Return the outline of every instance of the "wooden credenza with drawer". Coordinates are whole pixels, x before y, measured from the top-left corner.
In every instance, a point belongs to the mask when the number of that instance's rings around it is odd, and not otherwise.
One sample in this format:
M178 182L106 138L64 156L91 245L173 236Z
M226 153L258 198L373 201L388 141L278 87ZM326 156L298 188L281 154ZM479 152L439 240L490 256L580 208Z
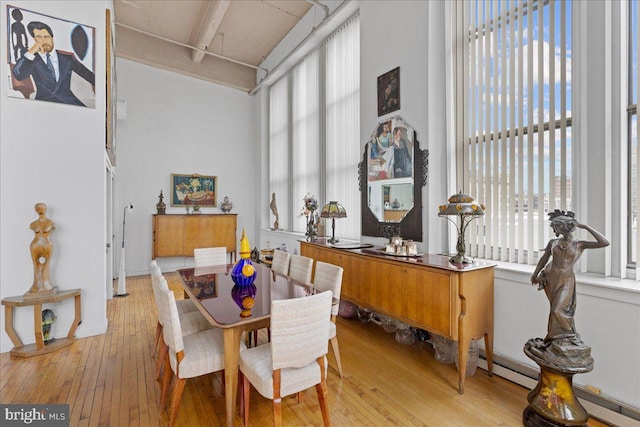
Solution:
M389 256L372 249L358 249L352 250L338 249L325 245L321 239L316 243L300 242L301 255L344 267L344 271L341 292L341 298L431 332L458 341L459 370L458 391L463 394L470 340L484 338L489 375L492 375L492 358L494 323L494 265L489 263L478 263L459 265L449 263L449 257L440 255L426 255L415 258Z
M237 214L174 214L160 215L154 214L152 219L153 231L152 258L181 256L192 257L194 248L225 246L233 259L236 254L236 242Z

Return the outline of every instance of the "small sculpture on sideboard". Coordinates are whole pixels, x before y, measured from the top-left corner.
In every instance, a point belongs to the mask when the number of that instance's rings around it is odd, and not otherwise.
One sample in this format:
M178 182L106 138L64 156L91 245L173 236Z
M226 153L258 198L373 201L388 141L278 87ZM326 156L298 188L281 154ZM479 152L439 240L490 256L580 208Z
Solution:
M162 215L166 214L166 205L163 200L164 197L162 189L159 195L159 201L156 206L157 208L157 213L158 215Z
M219 208L225 214L230 212L233 206L233 203L230 201L228 196L225 196L222 202L220 203Z

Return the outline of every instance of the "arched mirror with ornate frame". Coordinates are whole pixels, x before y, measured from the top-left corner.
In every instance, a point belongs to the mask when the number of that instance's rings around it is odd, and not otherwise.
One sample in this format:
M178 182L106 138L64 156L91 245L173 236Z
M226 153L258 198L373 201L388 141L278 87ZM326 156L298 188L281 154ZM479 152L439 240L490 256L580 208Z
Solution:
M428 150L420 150L415 130L398 115L379 122L365 148L362 161L359 165L359 181L361 196L362 235L388 238L395 236L422 242L422 187L426 185L428 172Z

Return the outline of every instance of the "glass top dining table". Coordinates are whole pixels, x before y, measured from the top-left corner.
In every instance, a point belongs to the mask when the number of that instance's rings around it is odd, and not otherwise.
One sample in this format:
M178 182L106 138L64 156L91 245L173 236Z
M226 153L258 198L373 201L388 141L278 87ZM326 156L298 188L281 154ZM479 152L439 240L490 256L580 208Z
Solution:
M224 334L225 388L226 422L227 426L233 426L235 402L237 387L240 344L242 333L269 326L271 300L289 299L311 295L314 291L312 286L304 284L284 275L274 272L266 265L258 263L254 265L256 271L254 304L248 317L241 317L242 308L233 300L234 283L231 276L232 265L211 266L181 269L177 270L185 292L194 302L199 311L206 317L211 324L222 329Z
M270 315L271 300L287 299L308 296L314 292L313 287L294 280L287 276L275 272L263 264L254 264L256 271L256 277L254 283L256 287L254 302L250 317L241 317L241 307L234 301L232 293L234 285L231 275L232 265L227 265L187 268L178 270L184 288L188 296L202 306L213 324L219 328L231 327L240 322L252 322Z

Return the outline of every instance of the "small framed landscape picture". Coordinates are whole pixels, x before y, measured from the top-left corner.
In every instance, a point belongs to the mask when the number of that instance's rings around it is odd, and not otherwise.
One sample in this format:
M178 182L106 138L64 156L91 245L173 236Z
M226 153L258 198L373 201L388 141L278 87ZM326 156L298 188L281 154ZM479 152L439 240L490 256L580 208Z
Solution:
M400 109L400 82L399 67L396 68L381 75L377 79L378 117Z
M217 177L213 176L207 176L196 174L171 174L171 206L186 206L197 205L201 207L216 207L216 185Z

